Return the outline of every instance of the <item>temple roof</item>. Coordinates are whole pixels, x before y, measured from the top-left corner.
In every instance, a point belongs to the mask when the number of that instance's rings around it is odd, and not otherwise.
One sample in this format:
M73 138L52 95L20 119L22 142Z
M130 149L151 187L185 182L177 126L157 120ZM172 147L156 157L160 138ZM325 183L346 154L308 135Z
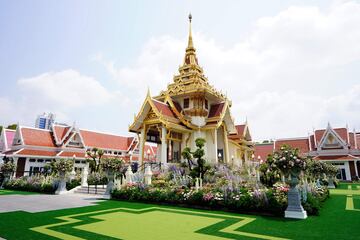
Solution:
M194 46L192 34L192 17L190 13L189 18L189 30L188 43L185 52L184 60L182 65L178 68L179 74L174 76L173 83L169 84L166 90L161 92L159 96L155 97L157 99L163 99L167 95L172 96L176 96L185 95L191 93L202 93L206 94L219 101L223 101L227 100L226 96L208 83L208 80L205 76L203 70L199 65L195 47Z

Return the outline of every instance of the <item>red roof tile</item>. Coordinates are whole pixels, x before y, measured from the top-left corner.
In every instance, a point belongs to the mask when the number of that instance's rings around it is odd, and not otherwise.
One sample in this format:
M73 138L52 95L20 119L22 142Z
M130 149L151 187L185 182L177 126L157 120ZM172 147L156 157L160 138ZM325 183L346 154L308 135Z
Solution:
M68 126L61 126L57 125L53 127L55 133L58 141L59 141L63 140L66 135L70 129L72 127Z
M351 149L355 149L355 144L354 133L349 133L349 135L350 145Z
M126 151L128 148L128 139L127 137L119 136L108 134L96 132L85 130L80 130L81 135L83 139L84 143L86 147L95 147L103 149L108 149L121 150Z
M21 131L25 146L26 145L38 146L55 147L55 146L53 138L51 132L47 130L43 130L31 128L21 127Z
M223 110L223 108L225 104L226 103L221 103L217 104L213 104L211 105L209 113L208 118L215 117L216 117L220 116Z
M260 159L264 161L266 161L268 155L273 153L274 145L274 143L270 143L266 144L256 144L254 148L254 153L256 161L258 158L259 155L260 157Z
M308 138L298 138L294 139L281 139L276 141L275 144L275 149L278 150L279 150L282 145L286 144L294 148L298 148L301 154L305 154L309 152L309 142Z
M348 132L346 128L334 128L334 131L341 137L344 142L348 143Z
M62 152L57 156L62 157L71 158L75 155L76 158L85 158L85 152Z
M316 130L315 133L316 145L318 146L320 142L320 141L322 138L325 132L325 129L321 129L323 130Z
M167 104L160 102L156 100L152 100L153 103L159 112L166 116L176 118L176 117Z
M243 136L244 134L245 126L247 125L244 124L242 125L237 125L235 126L239 135Z
M16 155L31 156L38 156L51 157L55 157L58 153L58 152L54 150L54 151L37 150L31 149L23 149L16 154Z

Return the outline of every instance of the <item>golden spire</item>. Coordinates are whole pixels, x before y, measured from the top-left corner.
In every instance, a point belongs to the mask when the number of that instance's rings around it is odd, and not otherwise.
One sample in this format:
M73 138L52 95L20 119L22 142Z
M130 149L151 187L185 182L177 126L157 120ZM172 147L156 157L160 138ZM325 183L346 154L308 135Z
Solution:
M187 50L193 50L191 49L195 50L193 45L192 34L191 21L192 23L192 17L191 12L188 17L189 19L189 32L188 45Z

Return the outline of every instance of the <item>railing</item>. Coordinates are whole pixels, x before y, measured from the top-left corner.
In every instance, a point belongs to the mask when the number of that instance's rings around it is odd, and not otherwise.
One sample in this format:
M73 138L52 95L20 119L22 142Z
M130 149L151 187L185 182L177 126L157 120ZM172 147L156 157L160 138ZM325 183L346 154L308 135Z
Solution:
M87 188L87 193L90 194L90 188L91 186L95 186L95 190L94 194L97 194L98 188L98 184L94 184L96 185L88 185ZM105 185L99 185L103 187L99 189L105 189L105 186L104 188Z

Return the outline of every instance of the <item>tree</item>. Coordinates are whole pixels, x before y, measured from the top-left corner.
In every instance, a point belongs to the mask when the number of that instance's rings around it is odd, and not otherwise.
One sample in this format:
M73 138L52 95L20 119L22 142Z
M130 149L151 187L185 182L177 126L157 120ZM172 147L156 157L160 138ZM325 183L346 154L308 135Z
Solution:
M99 172L100 167L101 163L101 159L104 154L103 150L96 148L91 148L93 149L89 150L86 152L88 157L90 157L86 160L89 162L89 165L91 172Z
M183 151L182 150L182 154L183 158L187 160L189 171L193 170L192 169L193 161L192 162L193 157L191 151L192 150L188 147L185 147Z
M205 174L210 168L210 166L208 165L203 157L205 154L205 152L203 148L205 144L206 140L202 138L198 138L195 140L195 144L197 148L194 152L192 152L193 157L197 160L197 164L192 170L190 174L194 177L199 177L202 179L203 179Z
M17 124L12 124L8 125L6 129L16 130L17 126Z
M0 126L0 134L2 132L3 126Z

